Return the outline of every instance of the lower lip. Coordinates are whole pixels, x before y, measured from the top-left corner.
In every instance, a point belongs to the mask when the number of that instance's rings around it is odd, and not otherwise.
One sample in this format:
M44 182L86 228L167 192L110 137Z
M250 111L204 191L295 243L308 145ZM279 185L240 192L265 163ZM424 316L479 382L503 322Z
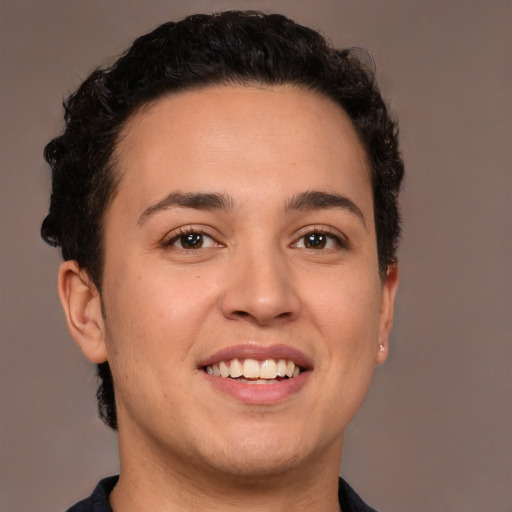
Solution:
M204 376L213 387L221 392L228 395L237 400L250 405L267 405L276 404L284 401L299 391L308 379L310 371L304 371L297 377L285 379L268 384L250 384L242 382L229 378L216 377L203 372Z

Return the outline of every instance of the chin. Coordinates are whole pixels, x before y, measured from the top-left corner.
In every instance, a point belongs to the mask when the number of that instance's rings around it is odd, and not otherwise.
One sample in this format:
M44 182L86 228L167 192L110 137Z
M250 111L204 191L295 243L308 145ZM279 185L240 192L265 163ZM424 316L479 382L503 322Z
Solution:
M236 479L242 480L246 478L254 482L254 479L263 479L293 471L308 461L315 451L307 449L308 444L302 439L298 439L292 433L282 432L280 436L277 432L270 433L261 431L258 436L253 430L250 434L222 438L221 445L214 446L210 445L210 450L204 454L206 464L216 471L221 472Z
M247 480L253 483L259 479L263 480L290 472L300 466L304 458L298 453L288 452L270 453L267 451L255 451L251 449L247 449L243 451L232 452L228 457L209 462L216 472L221 472L232 479L242 481Z

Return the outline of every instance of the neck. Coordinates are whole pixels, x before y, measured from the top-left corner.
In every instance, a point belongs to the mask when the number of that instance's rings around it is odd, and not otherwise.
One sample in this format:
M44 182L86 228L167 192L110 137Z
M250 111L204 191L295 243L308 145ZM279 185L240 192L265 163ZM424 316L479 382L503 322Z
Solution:
M266 474L230 473L199 464L192 464L172 455L162 456L162 447L141 450L133 447L132 443L125 443L121 434L119 439L121 468L119 481L109 497L113 512L144 512L151 509L166 512L199 511L203 510L229 512L233 511L260 512L271 510L277 512L293 510L298 511L339 512L338 493L338 473L340 468L342 439L337 447L330 447L324 453L275 472Z

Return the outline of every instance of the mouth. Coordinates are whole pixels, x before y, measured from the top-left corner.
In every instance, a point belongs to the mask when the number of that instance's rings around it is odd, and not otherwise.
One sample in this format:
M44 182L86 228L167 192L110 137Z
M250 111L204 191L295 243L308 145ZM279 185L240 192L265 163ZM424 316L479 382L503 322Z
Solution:
M282 344L266 346L250 342L243 344L229 347L212 354L198 364L198 368L212 387L223 395L249 405L274 405L285 402L301 391L311 376L313 368L312 360L305 353L292 347Z
M247 343L240 345L229 347L212 354L198 364L198 368L212 387L223 395L249 405L274 405L286 402L302 390L312 374L313 367L312 360L301 351L286 345L279 345L263 346L257 343Z
M306 369L290 359L278 358L280 359L268 358L261 360L250 358L243 359L233 358L234 359L223 360L203 367L203 371L212 376L247 384L257 384L261 385L276 384L285 380L297 378Z

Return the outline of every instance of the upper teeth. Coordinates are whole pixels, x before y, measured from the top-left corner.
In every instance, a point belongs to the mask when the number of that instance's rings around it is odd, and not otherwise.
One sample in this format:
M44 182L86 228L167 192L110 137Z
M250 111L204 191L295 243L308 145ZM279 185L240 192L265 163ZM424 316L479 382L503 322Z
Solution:
M271 359L266 359L263 361L258 361L254 359L245 359L243 362L238 359L234 359L225 361L206 366L206 371L211 375L225 378L229 377L234 378L244 377L250 379L274 379L277 377L295 377L299 375L301 369L293 361L281 359L277 360Z

